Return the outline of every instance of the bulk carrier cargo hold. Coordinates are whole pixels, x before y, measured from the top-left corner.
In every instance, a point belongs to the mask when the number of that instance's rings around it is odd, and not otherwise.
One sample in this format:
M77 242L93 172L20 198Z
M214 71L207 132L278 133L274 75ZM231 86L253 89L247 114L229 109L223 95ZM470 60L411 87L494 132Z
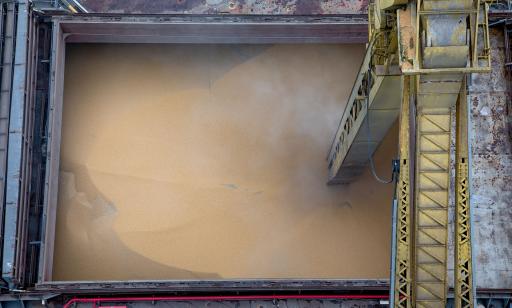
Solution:
M183 1L145 5L138 1L85 1L50 2L2 1L1 137L3 202L2 223L2 303L11 306L28 305L127 306L162 305L358 306L386 305L393 290L397 256L397 235L396 186L406 167L397 164L400 153L398 117L405 117L400 102L406 65L373 63L393 53L377 48L374 38L368 43L368 8L370 12L370 35L376 31L373 10L386 10L387 2L341 1L283 1ZM475 303L508 307L512 286L509 219L511 170L508 57L508 8L506 3L493 3L481 33L487 35L492 68L474 73L467 67L468 89L473 259ZM453 280L454 264L439 257L436 262L445 265L447 306L452 304L457 284ZM444 245L449 261L457 254L452 235ZM422 301L417 286L425 284L419 272L414 278L412 296ZM455 196L447 200L450 231L453 227ZM389 8L406 11L407 1L396 1ZM453 179L443 189L451 193L458 189ZM443 181L437 176L430 178L429 187ZM457 137L452 133L452 155ZM382 185L384 176L395 181Z

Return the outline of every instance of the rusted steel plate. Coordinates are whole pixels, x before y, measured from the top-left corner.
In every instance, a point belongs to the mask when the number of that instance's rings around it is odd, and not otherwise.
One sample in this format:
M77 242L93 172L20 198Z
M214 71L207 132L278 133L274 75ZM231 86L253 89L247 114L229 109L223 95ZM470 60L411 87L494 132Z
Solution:
M364 15L329 15L317 16L277 15L273 16L251 15L190 15L185 14L163 15L128 15L112 13L98 13L100 14L64 15L55 16L54 21L58 23L66 35L66 42L125 43L239 43L264 44L287 43L363 43L367 42L367 21Z
M473 75L469 95L471 112L470 139L472 150L472 170L471 197L473 222L476 277L476 287L485 288L512 289L512 268L510 262L512 258L512 230L509 225L512 218L512 140L510 134L509 108L511 99L509 89L510 77L506 74L504 64L504 37L501 29L492 29L491 38L492 74Z
M216 14L220 13L237 14L276 15L276 14L297 15L340 14L365 14L368 6L369 0L169 0L82 0L83 5L91 12L118 13L147 14L175 14L179 13L192 14Z

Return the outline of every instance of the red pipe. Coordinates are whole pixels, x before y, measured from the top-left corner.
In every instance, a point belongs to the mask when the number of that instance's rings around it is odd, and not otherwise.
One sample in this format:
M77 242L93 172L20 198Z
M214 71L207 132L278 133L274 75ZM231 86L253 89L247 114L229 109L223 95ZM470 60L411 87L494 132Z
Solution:
M114 297L110 298L106 297L90 298L73 298L64 305L64 308L70 308L75 303L92 303L94 308L98 304L104 302L126 302L149 301L201 301L246 300L274 300L297 299L313 300L316 299L355 299L359 300L378 299L389 299L389 295L247 295L245 296L174 296L152 297Z

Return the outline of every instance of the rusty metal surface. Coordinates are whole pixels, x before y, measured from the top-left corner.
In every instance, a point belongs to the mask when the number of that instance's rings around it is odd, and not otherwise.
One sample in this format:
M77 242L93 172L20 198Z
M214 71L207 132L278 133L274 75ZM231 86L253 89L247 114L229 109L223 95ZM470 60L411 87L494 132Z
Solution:
M206 280L176 280L172 281L88 281L66 282L48 282L35 285L35 291L40 292L53 292L63 294L109 294L113 292L126 292L132 294L153 292L153 294L171 292L206 292L210 291L219 292L244 292L248 291L255 292L266 292L274 290L287 291L335 291L374 292L378 293L387 291L389 287L387 280L218 280L214 281Z
M193 302L189 301L171 302L147 302L127 303L126 307L119 304L110 307L115 307L160 308L166 307L187 308L198 308L202 307L215 308L296 308L318 308L322 307L337 308L369 308L386 307L386 305L381 305L380 301L376 300L277 300L275 301L203 301ZM91 304L79 304L74 307L81 308L87 308L91 307Z
M510 76L507 77L504 66L505 57L503 29L499 28L491 31L492 74L473 75L469 93L470 105L470 140L472 163L472 192L471 199L473 214L476 275L476 283L478 288L512 288L512 230L510 222L512 221L512 149L510 113Z
M366 12L369 0L83 0L82 4L91 12L118 13L153 14L174 14L178 13L193 14L217 14L221 13L232 14L246 14L269 15L281 14L300 15L335 14L366 14Z
M109 13L95 13L89 14L57 15L53 16L54 23L58 24L66 34L66 42L125 43L244 43L260 44L279 43L363 43L367 42L367 18L363 15L332 15L314 16L280 15L273 16L251 15L202 15L184 14L162 15L145 15L139 14L133 15Z
M505 59L505 65L509 78L512 74L512 42L512 20L504 20L503 29L504 37Z

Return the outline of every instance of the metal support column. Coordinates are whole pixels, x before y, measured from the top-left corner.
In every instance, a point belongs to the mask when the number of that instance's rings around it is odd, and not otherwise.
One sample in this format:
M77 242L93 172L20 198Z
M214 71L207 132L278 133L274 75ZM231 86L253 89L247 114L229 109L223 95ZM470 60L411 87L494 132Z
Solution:
M17 8L16 35L14 57L14 65L12 79L12 89L10 109L7 160L7 182L5 194L5 208L2 255L2 277L12 288L20 283L19 279L24 266L23 262L25 247L24 241L26 234L27 215L26 206L28 199L28 182L30 178L30 170L26 166L30 163L31 135L32 126L30 121L32 100L31 93L32 80L31 75L31 65L34 55L30 48L33 44L32 36L34 30L31 26L31 19L30 4L28 0L14 2Z
M7 182L6 180L7 172L7 154L9 131L9 122L11 102L14 55L16 32L16 5L13 1L8 3L0 3L2 16L1 20L2 24L2 35L1 39L3 43L0 50L1 61L0 90L0 180L0 245L3 240L5 201L5 194ZM0 257L2 253L0 250Z
M411 110L410 111L411 95L411 80L414 77L406 76L402 76L402 102L400 119L399 138L400 171L397 189L397 194L398 198L397 215L396 263L396 267L394 275L394 307L409 308L413 307L412 296L412 257L411 253L412 241L412 217L411 209L412 205L411 190L410 132Z
M455 236L455 308L470 308L474 306L472 272L472 257L470 217L469 175L468 154L468 115L466 87L466 82L464 82L457 105L457 119L456 152L456 183Z

